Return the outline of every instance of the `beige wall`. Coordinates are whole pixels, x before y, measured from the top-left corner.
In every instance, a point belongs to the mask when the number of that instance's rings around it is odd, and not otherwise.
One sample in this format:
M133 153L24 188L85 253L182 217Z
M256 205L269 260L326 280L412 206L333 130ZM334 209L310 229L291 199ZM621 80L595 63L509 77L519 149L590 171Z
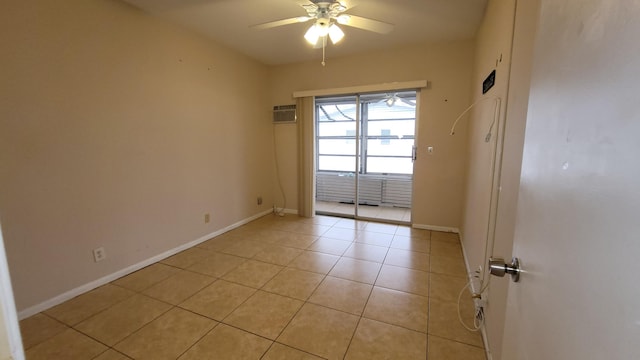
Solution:
M270 208L273 201L273 164L268 89L268 68L256 62L185 30L154 19L118 1L8 1L0 13L0 61L3 75L0 92L0 211L18 310L28 308L60 294L181 245ZM108 259L94 264L92 249L103 245ZM262 207L255 205L258 194L265 198ZM212 222L204 224L204 214L211 213Z
M430 225L457 228L460 224L465 148L465 126L460 127L459 136L452 137L448 135L452 122L469 103L471 74L473 61L473 42L469 40L449 43L429 44L400 48L391 51L377 52L342 58L331 58L329 48L326 68L321 66L319 50L318 61L273 67L270 72L271 78L271 105L294 104L292 97L293 91L325 89L403 81L429 80L432 88L422 91L421 96L418 130L418 158L415 170L413 224ZM276 130L278 157L283 185L286 189L287 207L296 209L297 203L297 193L296 134L295 125L277 125ZM434 155L427 155L427 146L434 146Z

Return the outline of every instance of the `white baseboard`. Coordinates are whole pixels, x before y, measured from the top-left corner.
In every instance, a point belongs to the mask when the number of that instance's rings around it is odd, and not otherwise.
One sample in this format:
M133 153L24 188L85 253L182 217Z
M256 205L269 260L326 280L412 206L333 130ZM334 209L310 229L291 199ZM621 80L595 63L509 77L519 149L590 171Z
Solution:
M103 277L75 288L36 305L30 307L18 312L18 318L21 320L46 310L50 308L96 288L148 266L208 240L239 227L268 214L273 213L270 209L257 214L220 229L184 244L142 261Z
M419 224L412 224L412 227L418 229L422 229L436 231L444 232L457 233L459 234L460 232L458 228L450 227L446 227L433 225Z

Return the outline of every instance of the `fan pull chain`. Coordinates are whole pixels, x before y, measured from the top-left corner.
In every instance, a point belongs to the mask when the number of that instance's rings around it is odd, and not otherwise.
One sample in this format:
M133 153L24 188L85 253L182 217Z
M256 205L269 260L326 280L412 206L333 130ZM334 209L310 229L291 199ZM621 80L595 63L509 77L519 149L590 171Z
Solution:
M322 48L323 52L323 56L322 63L321 63L323 67L326 65L325 60L325 55L326 41L327 37L325 35L322 39L323 43L323 47Z

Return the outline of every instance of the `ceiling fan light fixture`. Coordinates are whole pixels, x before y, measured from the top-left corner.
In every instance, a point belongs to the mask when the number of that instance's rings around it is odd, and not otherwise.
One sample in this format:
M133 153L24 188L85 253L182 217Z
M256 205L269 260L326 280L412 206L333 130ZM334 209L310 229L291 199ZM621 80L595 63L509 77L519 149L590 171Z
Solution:
M316 24L313 24L307 31L304 36L304 37L309 44L314 45L315 45L320 37L320 34L317 27L316 28Z
M350 16L346 14L342 14L336 17L336 21L340 24L344 25L349 23L350 19Z
M344 33L336 24L332 24L329 28L329 36L333 44L335 44L342 40L345 34Z
M392 107L395 104L397 97L398 96L394 95L385 100L385 102L388 107Z

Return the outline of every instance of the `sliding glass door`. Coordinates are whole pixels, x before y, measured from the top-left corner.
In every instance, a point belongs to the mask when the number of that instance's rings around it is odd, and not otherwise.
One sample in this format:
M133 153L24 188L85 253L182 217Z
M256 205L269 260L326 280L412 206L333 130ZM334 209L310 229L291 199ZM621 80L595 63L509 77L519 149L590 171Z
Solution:
M318 213L396 222L410 222L416 111L416 91L406 91L403 92L367 94L348 96L316 98L316 209Z

